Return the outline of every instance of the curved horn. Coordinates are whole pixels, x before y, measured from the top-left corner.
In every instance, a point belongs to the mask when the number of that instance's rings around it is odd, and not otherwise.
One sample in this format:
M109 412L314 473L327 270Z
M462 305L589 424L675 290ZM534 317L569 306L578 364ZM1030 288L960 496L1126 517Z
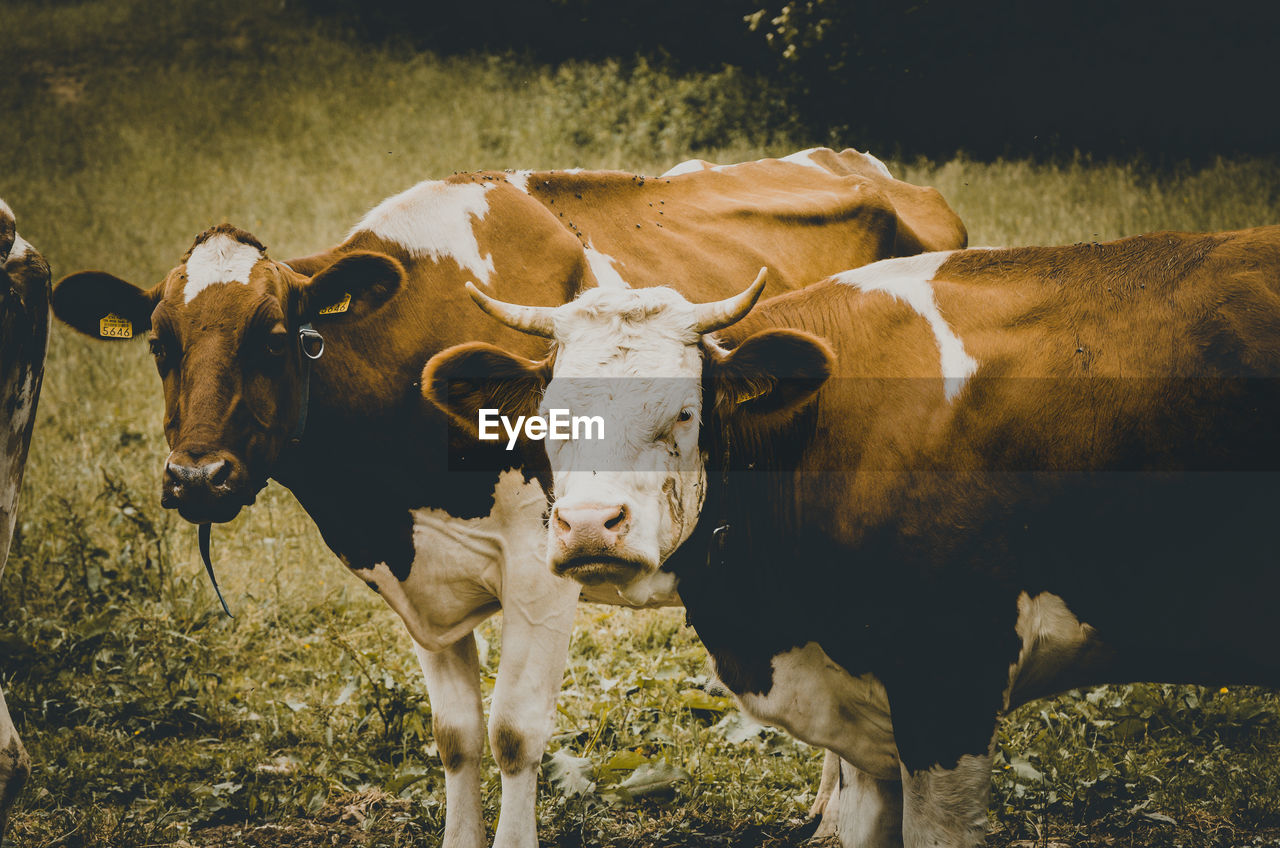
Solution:
M728 326L742 319L751 310L764 289L767 267L762 267L754 282L743 292L724 300L696 305L694 331L700 334L710 333Z
M542 307L514 305L493 298L480 291L472 282L468 281L465 285L468 294L483 311L507 326L522 332L547 338L554 338L553 307Z

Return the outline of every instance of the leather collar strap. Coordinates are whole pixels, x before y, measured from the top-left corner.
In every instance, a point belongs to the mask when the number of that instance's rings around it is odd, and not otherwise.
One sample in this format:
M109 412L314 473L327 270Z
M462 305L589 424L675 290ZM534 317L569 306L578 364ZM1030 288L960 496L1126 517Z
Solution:
M723 568L727 560L730 525L728 518L728 495L730 455L730 440L729 429L725 425L721 475L721 488L719 494L719 511L721 516L712 532L709 542L707 556L708 567Z
M296 425L290 437L290 443L296 445L300 442L306 427L309 405L311 362L318 359L323 355L325 345L322 335L314 329L309 321L298 329L301 377L300 406Z

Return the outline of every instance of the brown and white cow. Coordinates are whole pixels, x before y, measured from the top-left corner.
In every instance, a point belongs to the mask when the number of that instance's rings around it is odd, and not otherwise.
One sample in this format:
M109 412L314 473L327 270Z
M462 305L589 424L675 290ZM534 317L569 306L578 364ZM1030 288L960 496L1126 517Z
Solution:
M504 394L470 380L472 348L443 352L424 371L424 391L462 421L474 420L477 399L512 414L559 406L604 419L605 437L546 443L554 480L548 554L551 568L596 588L613 586L639 605L653 592L678 591L722 678L750 713L846 759L840 807L840 837L850 846L974 846L985 835L993 734L1000 714L1034 698L1088 684L1139 680L1280 685L1280 622L1272 609L1280 586L1280 472L1280 226L1217 234L1158 233L1104 244L947 252L883 261L770 300L749 313L762 285L728 301L694 306L672 289L593 290L556 309L517 309L477 293L478 302L509 325L556 341L551 356L536 363L489 350L490 366L511 375Z
M474 627L501 608L504 612L503 648L487 733L502 775L503 795L495 845L535 846L534 805L539 762L552 725L579 588L545 571L545 499L526 456L463 431L422 398L416 383L425 359L458 342L496 342L531 357L545 353L545 343L499 326L476 312L463 286L471 279L496 296L555 306L594 286L619 289L687 278L686 293L695 298L720 297L736 288L743 273L768 261L783 289L887 256L964 245L965 229L936 192L897 182L862 153L814 150L788 161L766 160L658 179L617 172L482 172L422 183L372 209L337 248L305 259L275 262L254 236L226 225L205 232L161 282L145 290L101 272L75 273L57 285L52 303L59 318L93 337L110 332L148 338L165 388L165 434L172 449L163 472L162 501L193 523L226 522L251 502L270 476L289 488L316 523L329 547L400 615L415 642L431 701L436 739L446 773L446 847L484 845L480 763L485 737ZM303 354L305 324L324 335L324 354L312 363ZM615 589L582 593L591 601L623 603Z
M0 199L0 576L2 576L17 520L17 505L41 387L49 324L49 267L41 255L17 233L14 215L6 203ZM5 831L9 812L30 772L30 759L18 735L3 696L0 691L0 841Z

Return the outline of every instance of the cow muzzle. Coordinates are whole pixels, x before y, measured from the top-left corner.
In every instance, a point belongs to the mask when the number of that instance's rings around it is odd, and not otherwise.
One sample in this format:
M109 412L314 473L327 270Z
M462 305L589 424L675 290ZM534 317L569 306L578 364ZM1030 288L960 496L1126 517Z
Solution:
M640 574L655 567L631 548L628 537L632 527L632 511L624 504L607 504L591 503L571 506L557 506L552 509L550 524L552 539L550 557L553 572L561 576L566 576L586 585L610 583L624 585L631 582Z
M243 506L253 502L257 493L250 484L243 465L236 457L225 451L193 452L174 450L166 460L162 482L161 504L164 508L176 509L185 520L198 524L227 522L234 518Z

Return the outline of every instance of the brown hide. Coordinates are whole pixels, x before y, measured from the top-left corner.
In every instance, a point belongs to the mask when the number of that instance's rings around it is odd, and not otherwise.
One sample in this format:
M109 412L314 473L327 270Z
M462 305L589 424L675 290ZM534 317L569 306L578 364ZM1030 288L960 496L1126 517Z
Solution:
M902 760L910 771L985 753L1020 644L1015 635L1019 593L1054 592L1090 630L1092 642L1011 688L1013 705L1061 689L1108 681L1230 682L1280 685L1280 664L1271 648L1280 636L1270 601L1280 589L1273 524L1280 500L1280 226L1214 235L1162 233L1104 244L959 252L930 276L938 310L979 367L953 401L943 395L937 342L925 319L892 295L829 282L768 301L721 337L731 347L765 329L794 328L823 336L836 353L836 368L808 413L773 430L740 413L708 427L708 453L717 458L728 431L733 468L758 472L713 479L705 510L734 527L725 568L708 566L706 524L671 562L691 618L735 691L768 691L771 656L812 640L852 674L872 673L886 685Z
M787 291L830 273L894 254L905 229L947 233L934 247L962 247L964 227L936 194L875 175L862 175L860 154L831 154L836 172L771 160L668 178L647 178L616 172L473 173L418 187L386 201L333 250L285 263L261 263L281 278L300 271L292 286L356 250L388 254L404 267L404 282L374 308L365 308L358 293L348 313L311 316L327 347L311 371L308 428L300 444L290 447L283 438L298 415L299 377L294 353L274 375L231 351L246 337L232 325L248 325L264 294L253 286L206 292L187 305L174 284L157 312L193 312L186 344L203 363L176 395L202 398L199 449L243 471L246 482L224 511L209 503L200 519L229 519L270 474L292 489L319 525L329 545L356 569L387 561L403 577L412 559L408 508L438 506L461 518L482 515L489 509L493 469L523 461L448 427L444 416L422 399L417 383L423 362L446 346L483 340L535 359L547 346L488 320L469 300L462 285L477 276L447 253L425 251L378 234L378 215L407 214L453 186L484 185L485 212L466 219L481 256L493 266L485 291L502 299L535 305L561 304L595 280L584 246L610 256L618 273L633 286L676 284L692 298L717 298L735 290L763 264L770 265L770 292ZM282 302L290 333L303 317ZM470 468L486 471L484 475L452 474ZM890 198L897 198L908 212L902 216ZM265 400L267 386L274 387L274 402Z

